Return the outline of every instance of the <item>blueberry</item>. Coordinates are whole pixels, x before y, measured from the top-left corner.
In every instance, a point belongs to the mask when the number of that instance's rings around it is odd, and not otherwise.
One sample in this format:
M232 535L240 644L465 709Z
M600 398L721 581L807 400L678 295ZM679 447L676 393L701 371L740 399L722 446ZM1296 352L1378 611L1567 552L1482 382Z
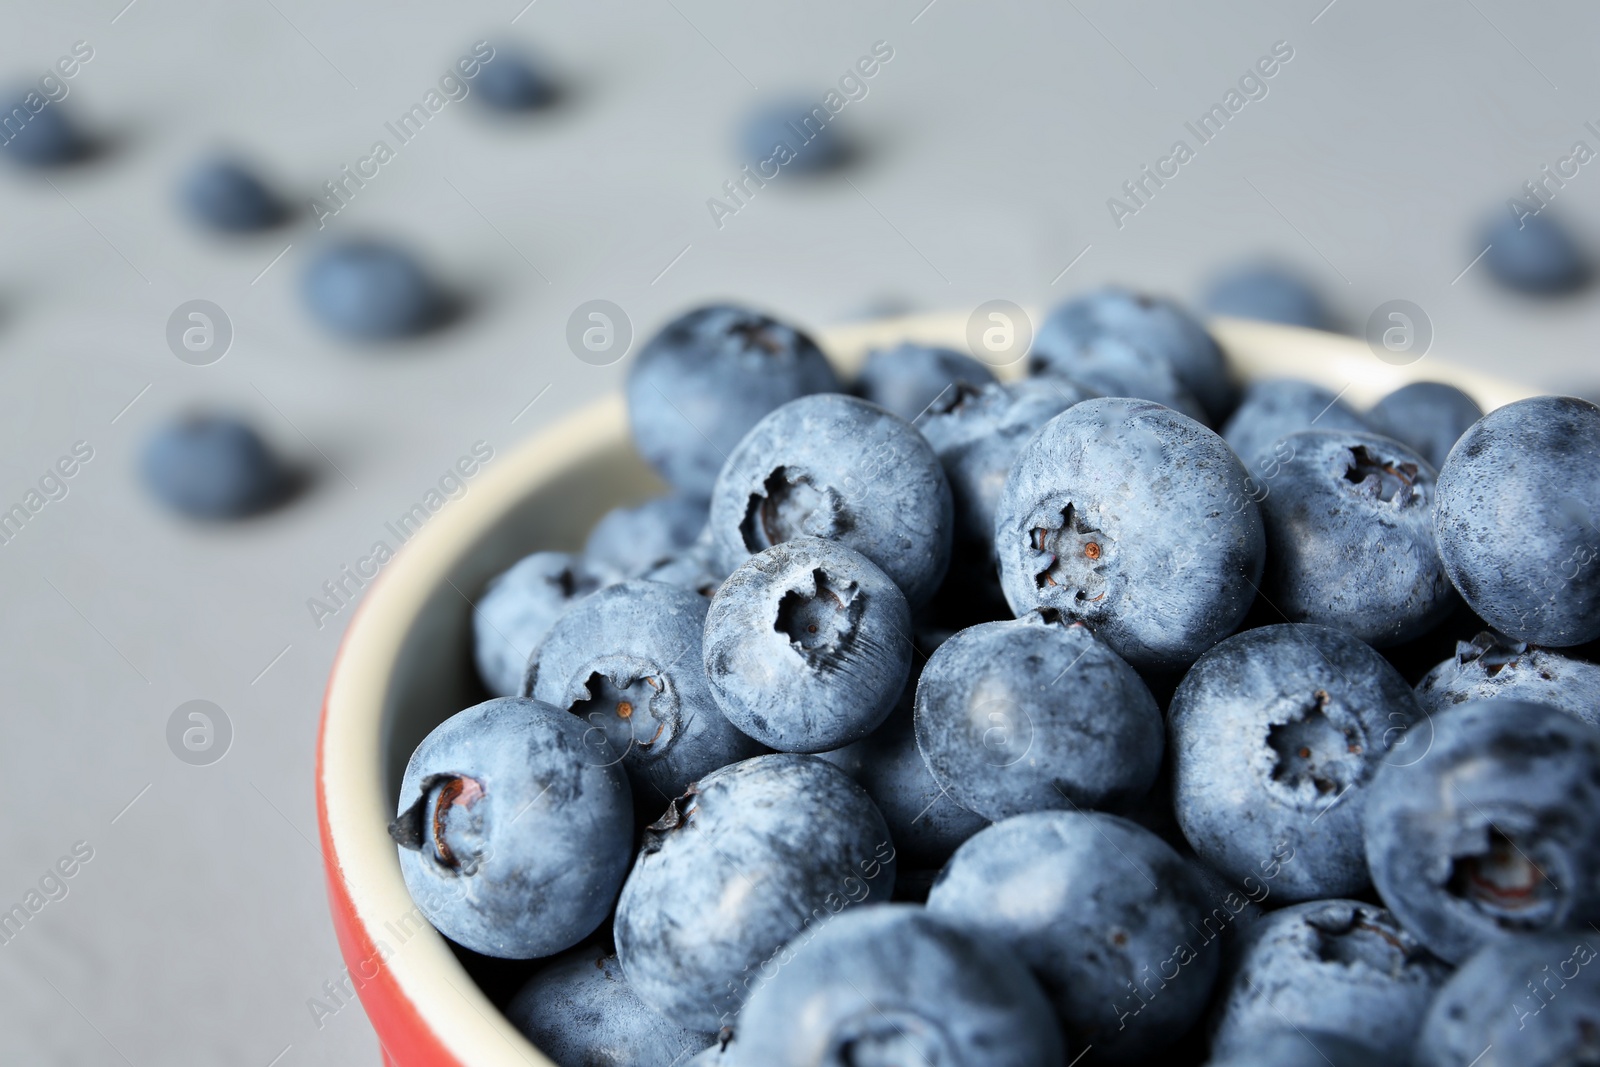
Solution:
M31 85L16 90L0 113L5 122L0 128L0 154L19 165L35 168L59 166L76 162L88 154L91 147L61 103L48 101ZM37 110L28 105L30 100L40 105Z
M892 904L850 912L826 924L819 932L784 950L789 962L756 989L739 1020L739 1039L734 1047L737 1063L770 1067L1059 1067L1064 1062L1062 1041L1045 996L1023 964L999 945L967 934L912 905Z
M1160 711L1146 686L1129 666L1084 626L1048 620L1036 611L1018 620L986 623L961 631L940 646L925 666L914 697L917 744L935 780L958 804L991 820L1043 809L1114 807L1131 803L1148 791L1161 765L1163 741Z
M392 244L370 241L341 243L320 253L310 264L304 279L303 293L313 317L333 333L360 340L388 339L419 333L438 323L445 313L445 301L412 254Z
M1043 378L1067 378L1100 395L1137 398L1151 401L1173 409L1203 424L1209 423L1209 417L1202 405L1182 383L1169 363L1160 356L1121 337L1100 333L1069 348L1041 349L1036 345L1029 357L1030 375Z
M1504 699L1469 702L1431 716L1431 745L1419 757L1383 768L1370 788L1365 813L1366 850L1374 882L1386 906L1435 954L1457 963L1485 943L1530 932L1600 921L1600 730L1545 705Z
M1506 288L1532 295L1559 295L1583 288L1591 278L1592 268L1589 258L1564 226L1548 215L1542 213L1521 218L1500 216L1482 232L1482 241L1489 246L1483 260L1493 279Z
M706 527L708 514L705 501L677 495L669 495L648 500L639 505L617 507L606 514L591 530L584 547L585 560L590 569L619 579L639 576L672 559L691 546Z
M1494 628L1515 638L1542 645L1571 646L1600 637L1600 494L1600 407L1571 397L1534 397L1498 408L1473 425L1458 441L1440 471L1435 516L1438 549L1451 580L1472 609Z
M1415 1049L1416 1067L1569 1067L1600 1062L1600 967L1593 965L1600 942L1587 927L1579 931L1533 935L1493 942L1466 961L1443 987L1427 1012Z
M1386 395L1367 411L1365 417L1375 431L1402 442L1420 453L1435 470L1441 467L1452 446L1483 414L1482 408L1470 396L1453 386L1437 382L1421 381L1403 386Z
M763 105L747 117L740 130L740 151L744 162L764 177L774 176L780 167L798 173L817 173L833 169L845 163L849 155L849 146L833 124L834 115L814 100L797 99ZM767 161L772 165L773 175L768 175Z
M1137 395L1114 392L1074 369L1094 343L1102 339L1119 341L1167 366L1181 388L1194 396L1212 421L1222 419L1236 402L1235 389L1220 349L1199 320L1174 301L1111 286L1076 297L1057 307L1039 329L1030 356L1109 395Z
M147 442L141 460L142 475L148 490L170 509L191 518L205 520L239 519L267 509L280 502L291 488L292 477L253 428L240 419L222 415L189 415L161 426Z
M504 698L487 701L453 715L428 734L409 759L400 788L398 815L389 832L397 842L404 881L420 911L443 935L475 952L499 958L524 959L553 955L577 944L605 920L627 873L632 853L633 821L628 782L619 767L595 761L585 742L585 724L557 708L531 700Z
M1070 1045L1093 1048L1097 1063L1144 1063L1183 1034L1206 1007L1221 952L1193 943L1206 910L1202 887L1189 864L1159 838L1127 820L1103 813L1050 811L1020 815L992 825L959 847L927 898L929 912L1026 961L1052 999Z
M963 385L977 390L997 380L988 367L967 355L950 350L911 342L903 342L893 347L870 352L854 384L854 392L914 424L928 411L929 406Z
M863 790L837 768L813 756L774 753L731 765L705 776L651 826L618 904L613 933L624 971L640 997L675 1025L714 1032L729 1023L752 987L776 965L785 944L809 935L843 909L868 901L888 901L894 884L894 852L884 820Z
M1434 667L1415 688L1421 708L1431 714L1468 701L1497 698L1544 703L1600 728L1600 666L1505 637L1492 631L1484 631L1469 642L1458 642L1455 655Z
M505 1009L511 1023L560 1067L681 1067L688 1053L705 1047L712 1035L672 1026L644 1004L630 987L615 956L592 948L577 948L550 962L522 987Z
M498 111L514 112L540 108L555 102L558 96L558 89L530 56L498 45L489 60L482 63L471 84L484 104Z
M567 553L546 551L530 554L491 581L473 608L474 658L483 684L494 696L514 696L520 692L530 655L563 611L599 588L599 581L585 566L581 558Z
M1352 900L1313 901L1276 911L1250 927L1231 956L1216 1014L1213 1053L1225 1056L1248 1048L1263 1036L1287 1026L1361 1035L1375 1046L1380 1058L1405 1059L1433 995L1452 968L1429 953L1382 908Z
M835 540L867 557L896 582L913 608L926 602L937 589L949 562L952 527L952 497L941 466L928 441L905 421L866 401L836 393L794 399L760 420L731 453L713 491L710 525L721 563L731 571L750 556L795 537L809 536Z
M183 178L179 191L182 208L198 223L213 230L228 232L243 232L270 228L282 222L286 215L285 207L253 172L240 162L225 158L213 158L200 161Z
M779 751L817 753L866 737L886 718L904 687L913 656L909 607L895 583L865 556L835 542L805 537L780 543L753 556L735 569L713 597L705 624L703 659L712 694L727 719L749 736Z
M916 744L913 704L914 684L908 683L898 704L882 725L868 737L833 751L818 754L843 770L862 786L883 814L901 866L896 883L904 882L910 869L938 870L962 842L989 824L989 820L960 806L946 794L933 777Z
M1261 379L1248 386L1241 403L1221 431L1223 437L1253 474L1257 471L1259 458L1279 439L1289 434L1310 429L1371 432L1372 428L1364 418L1332 392L1314 384L1296 379Z
M1204 861L1231 879L1263 879L1287 901L1349 895L1365 888L1369 880L1362 843L1361 809L1367 785L1384 761L1405 759L1427 741L1407 736L1420 711L1407 683L1378 653L1347 633L1322 626L1298 624L1260 627L1231 637L1200 658L1176 690L1169 711L1169 744L1173 757L1174 805L1183 834Z
M1313 287L1295 272L1273 263L1250 263L1231 268L1215 277L1208 286L1203 303L1207 310L1215 314L1326 330L1331 328L1331 315Z
M626 768L637 800L644 809L657 811L703 774L761 752L761 747L737 730L717 708L701 664L700 651L708 603L704 597L680 587L635 578L603 589L578 602L557 619L530 659L524 693L570 712L589 724L584 739L597 763L617 759Z
M1379 648L1398 644L1428 633L1451 613L1457 600L1435 548L1432 513L1437 477L1425 459L1396 441L1373 434L1345 431L1311 430L1291 434L1279 440L1257 460L1267 489L1259 504L1269 550L1263 592L1268 604L1290 621L1336 626Z
M995 544L1005 597L1017 615L1044 606L1091 627L1112 649L1140 670L1179 671L1239 625L1253 601L1263 566L1264 536L1257 507L1246 491L1246 471L1224 441L1198 423L1155 403L1121 398L1101 398L1080 401L1037 431L1019 453L996 510Z
M801 331L755 312L726 304L695 309L671 321L642 349L626 381L629 417L636 446L647 461L679 492L708 499L727 456L754 425L775 408L804 395L838 390L841 384L817 345Z
M1300 1028L1274 1030L1268 1033L1252 1034L1248 1041L1228 1055L1216 1057L1209 1061L1206 1067L1383 1067L1386 1063L1393 1067L1403 1067L1405 1061L1383 1060L1377 1050L1369 1045L1339 1034L1320 1030Z
M727 572L720 566L716 549L707 526L692 543L657 563L642 574L644 578L690 589L710 600L727 576Z

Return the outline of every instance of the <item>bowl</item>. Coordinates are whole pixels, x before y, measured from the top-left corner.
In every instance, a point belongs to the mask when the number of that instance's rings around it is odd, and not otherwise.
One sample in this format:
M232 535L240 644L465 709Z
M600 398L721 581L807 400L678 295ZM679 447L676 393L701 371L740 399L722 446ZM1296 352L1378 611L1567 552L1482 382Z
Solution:
M369 586L345 632L327 687L319 735L316 783L320 836L334 925L350 978L380 1039L386 1063L399 1067L551 1064L503 1017L446 939L431 927L410 900L386 825L395 814L399 783L410 752L433 727L450 715L485 698L471 660L471 602L490 578L532 550L579 548L590 526L609 508L660 493L665 488L631 448L623 399L614 393L490 460L462 494L427 519ZM1363 406L1410 380L1438 380L1461 387L1488 409L1534 394L1534 390L1432 359L1399 367L1380 359L1359 339L1272 324L1218 318L1209 324L1237 378L1299 376L1316 382ZM843 373L853 371L871 349L910 339L965 350L966 315L932 315L856 324L824 332L818 341ZM996 370L1005 378L1022 374L1021 361Z

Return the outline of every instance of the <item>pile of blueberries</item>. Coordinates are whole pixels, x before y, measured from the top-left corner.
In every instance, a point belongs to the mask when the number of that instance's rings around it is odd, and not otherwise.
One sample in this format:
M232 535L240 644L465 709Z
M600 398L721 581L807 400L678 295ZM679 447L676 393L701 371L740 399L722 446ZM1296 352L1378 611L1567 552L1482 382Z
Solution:
M1572 397L1534 397L1489 412L1443 383L1408 384L1364 412L1305 380L1258 380L1239 393L1208 331L1174 302L1112 287L1068 301L1040 329L1022 380L1004 383L967 355L909 343L874 353L848 388L804 332L739 306L704 306L671 322L640 352L627 383L633 440L673 493L605 515L579 553L537 551L492 581L475 606L475 660L490 698L438 725L409 759L391 832L418 909L471 959L542 960L501 998L508 1018L558 1063L767 1067L1058 1067L1069 1063L1489 1067L1600 1063L1600 813L1600 668L1585 659L1600 630L1600 408Z

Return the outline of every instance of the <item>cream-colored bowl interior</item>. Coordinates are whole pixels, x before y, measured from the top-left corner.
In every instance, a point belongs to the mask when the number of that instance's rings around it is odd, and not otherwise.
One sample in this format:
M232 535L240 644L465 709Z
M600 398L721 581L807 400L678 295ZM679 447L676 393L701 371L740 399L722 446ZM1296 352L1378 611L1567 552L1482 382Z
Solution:
M464 494L434 516L372 584L347 632L327 693L323 741L323 790L334 855L358 916L372 936L390 948L387 967L425 1020L462 1062L477 1065L549 1064L481 994L440 935L416 919L385 824L394 814L399 780L411 750L438 722L485 696L475 679L471 658L471 602L491 577L530 551L579 548L588 529L608 508L659 493L663 486L630 449L623 398L613 394L495 458ZM1403 368L1381 361L1357 338L1239 320L1217 319L1210 325L1240 380L1293 375L1321 383L1361 407L1408 381L1429 379L1455 383L1490 409L1534 392L1430 357ZM965 350L966 315L932 315L844 326L821 333L819 342L843 372L854 371L869 350L910 338ZM1022 374L1021 363L996 370L1005 378Z

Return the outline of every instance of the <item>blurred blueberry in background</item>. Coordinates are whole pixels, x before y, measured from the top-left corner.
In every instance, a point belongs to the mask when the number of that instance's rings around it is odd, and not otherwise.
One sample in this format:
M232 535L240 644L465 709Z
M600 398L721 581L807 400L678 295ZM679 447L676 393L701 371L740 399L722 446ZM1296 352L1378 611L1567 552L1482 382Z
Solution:
M402 248L386 242L364 240L341 244L320 252L308 269L304 281L305 299L314 318L331 331L351 338L367 340L393 338L420 333L441 322L448 310L444 295L436 288L416 258Z
M764 179L773 178L782 168L801 173L818 173L838 167L846 162L850 153L846 141L838 132L833 122L834 116L822 105L800 99L762 105L747 117L740 132L740 155Z
M31 85L14 90L4 98L0 115L0 154L21 165L32 167L58 166L76 162L89 154L92 145L76 126L60 103L47 101ZM43 105L36 111L29 106L30 100Z
M491 59L482 64L472 83L484 104L496 110L511 112L538 109L554 103L558 96L557 88L537 62L525 52L514 50L496 45Z
M1259 261L1237 264L1218 272L1207 285L1202 302L1207 311L1216 314L1327 330L1332 328L1332 319L1327 309L1313 288L1294 271L1272 262Z
M1565 227L1546 213L1517 217L1501 215L1483 230L1483 242L1489 246L1484 259L1492 277L1502 286L1530 295L1558 295L1582 288L1589 280L1592 272L1588 258Z
M192 413L161 426L147 444L142 457L142 473L148 490L171 510L191 518L207 520L239 519L264 510L285 499L292 487L293 478L251 426L235 416Z
M222 232L245 232L270 228L285 220L287 213L284 205L248 167L234 159L219 156L202 159L184 175L179 190L180 204L187 215L203 227Z

